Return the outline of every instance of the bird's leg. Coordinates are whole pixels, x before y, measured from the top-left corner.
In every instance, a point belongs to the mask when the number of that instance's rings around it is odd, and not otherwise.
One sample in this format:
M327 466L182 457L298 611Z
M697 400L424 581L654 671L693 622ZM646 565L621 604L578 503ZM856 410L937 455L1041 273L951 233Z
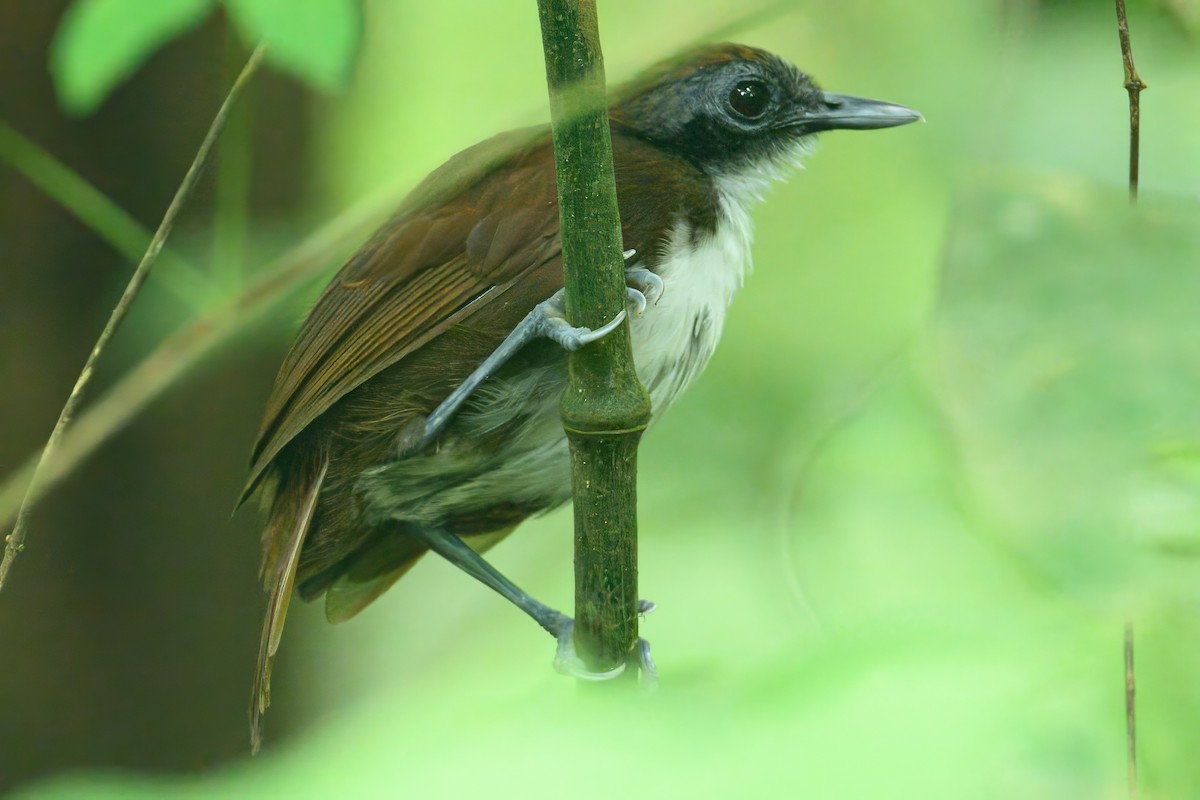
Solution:
M565 317L563 298L565 290L559 290L549 299L540 303L526 316L491 354L458 386L453 390L425 420L423 434L415 450L424 450L440 435L459 408L484 381L526 345L538 338L545 337L557 342L569 351L573 351L608 334L623 322L626 316L624 309L606 325L595 330L571 326Z
M528 615L557 640L558 644L554 665L558 671L586 680L608 680L622 674L626 665L622 663L612 670L600 673L589 671L575 652L572 635L574 622L572 618L536 600L514 584L457 536L443 531L414 527L409 532L439 555L498 593ZM636 645L636 662L644 680L652 686L657 680L657 674L650 653L650 644L640 637ZM638 614L648 614L655 606L651 601L639 600Z
M540 303L524 318L495 350L457 387L453 390L425 420L421 437L414 447L401 445L405 453L422 451L435 441L461 406L483 382L527 344L538 338L548 338L572 352L586 344L599 340L618 327L627 316L624 309L610 322L596 330L572 326L566 319L564 301L565 290L559 290L549 299ZM626 271L627 277L631 276L636 286L627 286L627 298L639 317L645 310L651 296L656 303L662 292L662 280L647 270L637 268ZM623 255L627 260L636 252L630 249Z

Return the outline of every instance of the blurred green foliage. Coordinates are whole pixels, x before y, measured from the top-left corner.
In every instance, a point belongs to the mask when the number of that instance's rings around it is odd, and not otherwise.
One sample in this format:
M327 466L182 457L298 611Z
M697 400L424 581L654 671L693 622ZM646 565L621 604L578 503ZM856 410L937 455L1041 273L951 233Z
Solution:
M268 44L268 61L302 78L315 87L330 90L345 87L351 75L361 35L362 20L359 1L351 0L223 0L233 22L248 44L263 40Z
M1001 17L984 3L848 0L836 6L808 6L728 35L789 57L833 90L884 98L922 109L930 124L868 135L830 134L806 171L776 190L758 214L757 269L732 310L723 344L706 376L645 440L641 460L642 592L660 607L643 625L663 672L660 691L644 697L581 689L551 673L552 642L487 591L430 558L353 624L328 629L317 608L297 608L281 654L275 707L303 705L315 720L307 733L213 774L173 780L86 775L28 789L27 797L609 796L617 791L669 797L1108 798L1125 797L1122 625L1128 615L1137 623L1141 784L1147 797L1198 797L1200 625L1195 617L1200 489L1198 280L1200 177L1193 133L1200 124L1195 45L1145 4L1130 5L1139 70L1153 88L1143 99L1143 205L1131 211L1124 200L1126 105L1111 7L1088 4ZM442 4L372 3L355 84L326 107L317 170L330 209L398 179L414 181L451 153L497 130L545 118L541 55L534 9L456 0ZM729 22L730 5L716 0L601 3L606 61L613 81ZM569 510L532 522L495 553L496 564L535 596L564 605L571 596Z
M161 45L194 26L213 8L213 0L167 0L148 4L140 0L77 0L66 12L51 51L50 64L62 106L71 113L84 114L94 110L113 87L128 76Z
M1090 184L1052 180L970 203L963 211L949 245L939 323L935 332L942 405L976 512L1021 554L1033 573L1051 586L1118 610L1129 606L1139 578L1146 581L1140 590L1194 603L1200 596L1192 582L1171 580L1173 556L1164 563L1156 554L1200 551L1200 494L1193 470L1200 452L1200 327L1196 323L1196 303L1200 296L1200 230L1195 223L1200 206L1195 200L1147 199L1132 213L1122 191L1105 192Z
M68 112L81 115L92 112L114 88L136 70L155 50L197 25L218 7L218 0L77 0L66 11L51 50L50 65L61 104ZM219 0L248 44L252 46L263 40L269 42L268 62L294 74L318 88L329 89L343 87L349 79L361 34L361 9L357 0Z

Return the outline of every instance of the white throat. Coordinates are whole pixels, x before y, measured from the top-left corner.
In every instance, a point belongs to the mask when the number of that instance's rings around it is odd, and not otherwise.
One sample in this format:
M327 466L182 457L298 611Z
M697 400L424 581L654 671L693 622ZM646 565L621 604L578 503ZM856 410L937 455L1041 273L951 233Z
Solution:
M753 227L749 212L751 207L762 200L765 189L791 169L800 168L816 141L812 136L797 140L790 151L730 175L714 178L718 199L718 219L714 233L696 236L682 219L671 233L664 260L654 270L664 283L663 297L640 318L634 317L631 324L635 362L639 377L650 394L655 418L666 409L703 369L716 349L730 302L752 268L751 251ZM650 266L638 258L630 267Z

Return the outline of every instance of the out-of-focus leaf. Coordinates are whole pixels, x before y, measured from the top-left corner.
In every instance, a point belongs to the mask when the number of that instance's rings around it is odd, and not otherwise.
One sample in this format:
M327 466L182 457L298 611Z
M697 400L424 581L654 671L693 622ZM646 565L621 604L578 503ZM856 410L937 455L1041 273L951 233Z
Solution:
M1194 34L1200 33L1200 0L1159 0L1160 4L1171 14L1190 32Z
M1105 762L1121 734L1081 724L1108 711L1102 691L1103 664L1057 664L1045 637L1019 639L978 630L939 634L894 624L846 636L814 655L794 646L747 666L735 652L700 676L673 680L654 695L636 692L585 693L546 670L536 676L507 672L461 682L449 692L438 676L390 692L374 691L370 702L338 713L302 738L268 747L263 755L203 776L166 778L82 775L34 786L15 796L32 800L269 797L297 798L419 796L437 797L562 798L566 786L572 798L609 798L614 780L633 782L645 796L703 798L920 798L926 800L1101 797L1123 777L1122 764ZM1035 724L1050 705L1078 722L1051 730ZM1094 647L1097 629L1064 632L1080 648ZM1051 681L1039 686L1028 678L1031 665ZM595 779L581 779L580 764L594 764Z
M129 76L159 46L199 23L212 9L212 0L76 0L66 12L51 47L50 66L62 108L73 114L85 114L94 110L114 87Z
M787 558L805 611L823 622L831 643L856 630L893 630L908 638L931 633L919 646L930 669L949 662L959 631L973 631L1010 652L993 662L998 671L952 669L946 685L996 688L1004 682L1022 710L1016 728L1007 766L991 775L987 758L973 764L992 791L978 796L1017 797L1118 796L1123 793L1122 626L1128 614L1135 618L1139 687L1139 731L1153 730L1165 743L1148 749L1143 788L1156 796L1192 796L1200 774L1184 754L1198 746L1191 723L1200 708L1200 693L1187 677L1200 669L1194 612L1200 578L1200 403L1200 270L1200 233L1195 200L1149 201L1132 210L1124 194L1081 181L1033 181L1008 194L981 189L957 214L947 252L939 314L915 356L886 370L868 404L796 462ZM928 680L926 669L905 676L896 650L871 654L879 681ZM965 699L964 721L995 715L978 694Z
M362 37L361 10L355 0L223 0L234 23L251 46L263 39L268 43L267 60L319 88L330 90L344 86L351 76L355 57Z
M1158 550L1193 550L1200 542L1200 494L1178 455L1200 439L1200 269L1200 230L1194 201L1147 203L1131 210L1123 193L1074 184L1050 186L1045 192L990 196L975 202L962 215L950 245L937 338L939 352L938 381L972 491L1005 538L1014 543L1048 575L1081 588L1110 592L1147 564L1142 558Z

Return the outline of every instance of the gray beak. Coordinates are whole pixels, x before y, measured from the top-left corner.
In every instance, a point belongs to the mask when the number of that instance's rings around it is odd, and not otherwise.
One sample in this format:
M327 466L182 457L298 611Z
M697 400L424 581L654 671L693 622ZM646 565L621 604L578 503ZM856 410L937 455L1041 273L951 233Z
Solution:
M920 113L907 107L882 101L826 92L822 92L821 106L804 114L796 123L808 133L839 129L853 129L862 130L892 127L906 124L924 119Z

